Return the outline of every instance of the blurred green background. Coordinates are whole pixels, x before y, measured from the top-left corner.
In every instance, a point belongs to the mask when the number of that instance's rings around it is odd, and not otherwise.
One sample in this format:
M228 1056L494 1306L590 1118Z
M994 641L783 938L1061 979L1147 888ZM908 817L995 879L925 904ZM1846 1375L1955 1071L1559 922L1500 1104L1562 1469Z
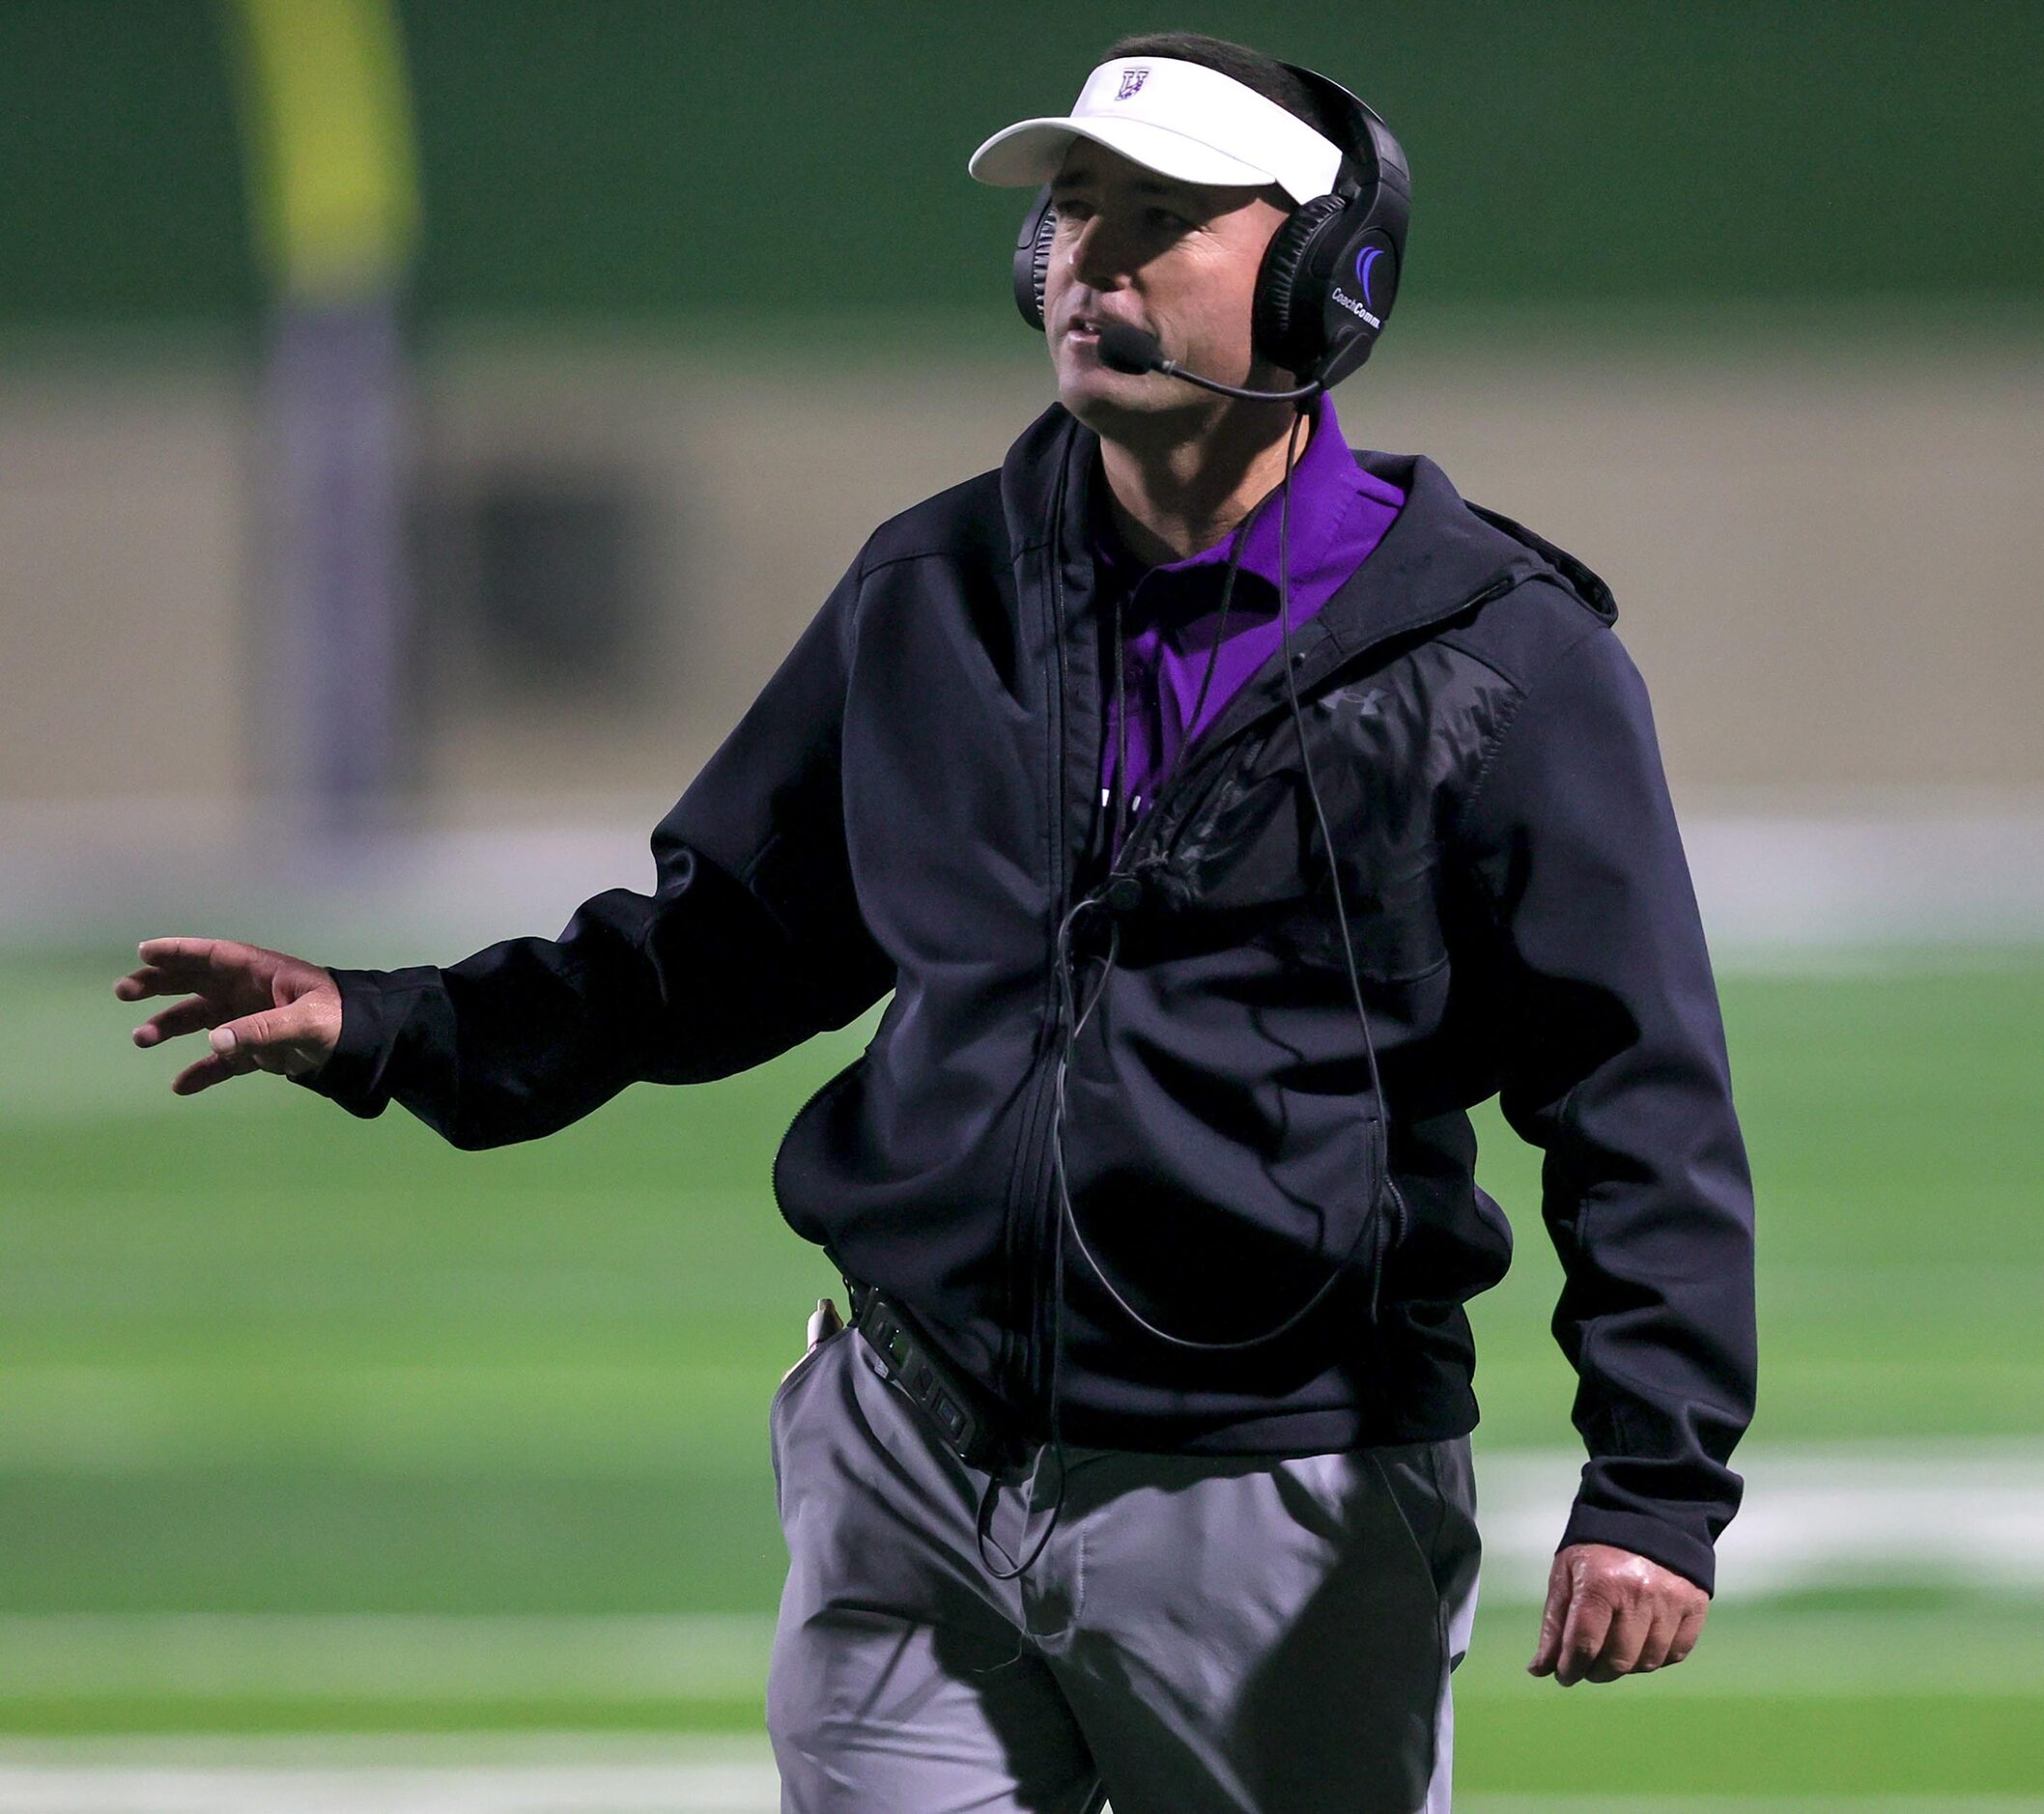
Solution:
M2034 189L2036 72L2044 64L2044 14L2023 0L1808 0L1657 7L1576 0L1531 8L1466 1L1351 14L1270 4L1129 10L1059 0L968 15L941 6L686 5L656 0L412 0L397 8L409 51L427 214L415 297L425 319L681 317L708 311L976 316L1013 239L1009 216L961 177L965 155L999 124L1062 107L1099 51L1122 33L1173 25L1235 37L1339 75L1388 118L1411 156L1420 201L1406 314L1465 302L1808 301L1863 297L2032 301L2044 275L2044 242L2009 206ZM147 0L14 1L0 60L0 321L247 321L261 298L241 246L243 180L217 16L207 7Z
M1691 1661L1648 1680L1563 1691L1521 1673L1576 1462L1537 1161L1484 1106L1482 1176L1519 1233L1512 1278L1477 1304L1486 1574L1475 1645L1458 1679L1458 1780L1474 1811L2044 1808L2044 745L2033 702L2044 651L2044 239L2034 231L2044 9L2025 4L1445 5L1353 14L1268 5L1000 10L593 0L8 0L0 43L0 1803L143 1808L182 1792L246 1808L310 1795L257 1763L362 1770L459 1734L477 1762L582 1757L563 1804L636 1806L603 1759L663 1759L676 1807L769 1807L760 1693L780 1573L765 1411L829 1268L776 1220L766 1168L798 1103L860 1048L859 1027L716 1087L639 1090L533 1147L459 1154L400 1111L365 1124L269 1077L177 1101L178 1053L135 1053L111 985L144 935L212 931L347 964L450 961L493 938L558 928L585 894L649 880L643 839L878 521L998 459L1051 392L1006 292L1019 196L967 183L965 156L1010 119L1062 109L1109 40L1169 25L1215 31L1332 72L1384 111L1413 160L1418 213L1397 329L1337 401L1351 442L1434 452L1465 491L1554 536L1615 582L1623 635L1648 678L1716 960L1760 1210L1762 1392L1717 1606ZM442 1791L472 1808L529 1804L486 1769ZM349 1805L413 1805L359 1775Z

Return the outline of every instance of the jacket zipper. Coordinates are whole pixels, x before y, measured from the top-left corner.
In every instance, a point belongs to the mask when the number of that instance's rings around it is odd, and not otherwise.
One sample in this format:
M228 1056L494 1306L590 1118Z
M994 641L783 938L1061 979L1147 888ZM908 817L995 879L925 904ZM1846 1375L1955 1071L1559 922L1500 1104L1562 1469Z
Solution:
M1046 1273L1052 1251L1043 1227L1048 1214L1050 1239L1057 1238L1055 1189L1046 1187L1048 1102L1060 1037L1060 994L1055 971L1056 932L1069 909L1072 881L1066 824L1068 705L1069 687L1064 577L1056 539L1048 551L1051 602L1049 638L1056 666L1049 781L1052 834L1049 837L1052 965L1046 972L1029 1090L1005 1223L1004 1240L1013 1270L1011 1286L1019 1336L1008 1366L1017 1403L1033 1406L1047 1402L1050 1373L1045 1337ZM1063 487L1053 509L1063 516Z
M1015 1237L1008 1243L1016 1274L1014 1289L1024 1315L1016 1319L1022 1327L1010 1372L1015 1377L1017 1403L1035 1405L1047 1399L1049 1374L1045 1320L1051 1242L1058 1234L1055 1188L1047 1181L1044 1167L1052 1146L1046 1130L1051 1118L1048 1102L1060 1037L1054 1006L1037 1039L1012 1198Z

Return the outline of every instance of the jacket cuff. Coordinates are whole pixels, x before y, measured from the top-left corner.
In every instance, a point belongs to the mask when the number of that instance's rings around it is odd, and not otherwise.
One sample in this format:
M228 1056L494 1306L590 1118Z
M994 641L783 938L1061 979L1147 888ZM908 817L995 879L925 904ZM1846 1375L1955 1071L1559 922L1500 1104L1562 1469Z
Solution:
M430 965L388 971L328 969L342 999L342 1026L335 1049L314 1072L291 1077L291 1081L336 1103L357 1118L374 1119L388 1105L398 1082L396 1063L406 1023L415 1006L420 989L440 987L439 971Z
M1593 1543L1607 1545L1638 1554L1689 1579L1710 1595L1715 1595L1715 1553L1711 1545L1675 1525L1642 1514L1587 1505L1577 1501L1556 1551L1573 1544Z

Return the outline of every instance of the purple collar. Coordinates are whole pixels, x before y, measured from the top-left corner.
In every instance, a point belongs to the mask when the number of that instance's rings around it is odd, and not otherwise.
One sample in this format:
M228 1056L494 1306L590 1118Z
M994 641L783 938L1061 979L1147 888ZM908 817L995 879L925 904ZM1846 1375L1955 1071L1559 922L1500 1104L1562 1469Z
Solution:
M1104 469L1095 451L1090 505L1091 543L1102 582L1103 690L1106 722L1101 773L1104 789L1112 780L1118 736L1112 690L1111 598L1122 595L1131 805L1137 814L1177 762L1184 745L1209 725L1235 694L1280 648L1278 576L1281 498L1273 492L1249 527L1225 628L1219 627L1218 605L1225 569L1240 530L1184 559L1146 568L1122 544L1113 523ZM1406 499L1402 489L1369 473L1357 463L1344 437L1329 396L1316 398L1312 430L1292 470L1290 522L1290 621L1294 630L1318 612L1375 550ZM1191 723L1218 627L1222 638L1204 705Z
M1295 624L1320 608L1375 546L1405 498L1402 489L1371 475L1357 464L1344 435L1330 395L1323 393L1313 402L1312 428L1292 471L1290 538L1291 589ZM1179 560L1146 568L1123 545L1107 503L1105 473L1096 452L1093 471L1093 544L1096 558L1141 597L1140 581L1153 575L1194 575L1212 568L1216 585L1241 531L1235 530L1216 545ZM1250 527L1238 573L1257 576L1271 587L1270 599L1260 603L1238 577L1230 618L1244 608L1275 613L1278 574L1280 499L1274 492ZM1383 516L1381 526L1366 527L1363 520Z

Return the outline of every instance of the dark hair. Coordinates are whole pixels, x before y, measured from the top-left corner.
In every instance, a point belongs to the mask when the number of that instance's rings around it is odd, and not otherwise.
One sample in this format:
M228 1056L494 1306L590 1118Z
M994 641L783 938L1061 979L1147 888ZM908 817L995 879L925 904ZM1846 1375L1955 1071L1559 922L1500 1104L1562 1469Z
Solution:
M1281 106L1350 155L1348 122L1330 118L1314 93L1300 78L1277 60L1240 43L1195 32L1174 31L1126 36L1109 46L1101 62L1143 56L1168 58L1201 65L1227 75Z

